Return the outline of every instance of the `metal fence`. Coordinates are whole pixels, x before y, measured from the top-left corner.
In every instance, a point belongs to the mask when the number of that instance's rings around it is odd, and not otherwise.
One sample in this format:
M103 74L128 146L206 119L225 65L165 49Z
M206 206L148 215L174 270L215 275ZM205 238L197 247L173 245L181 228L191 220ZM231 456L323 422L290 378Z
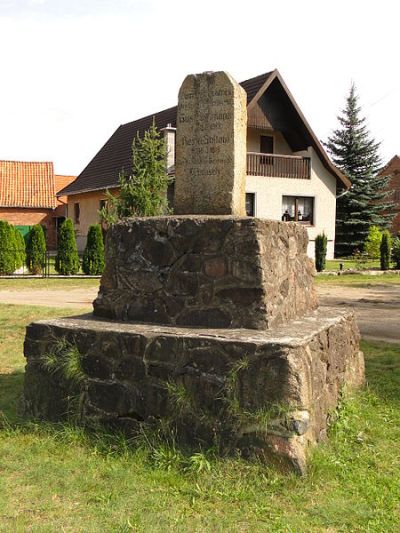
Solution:
M56 252L52 252L46 251L41 258L37 261L37 268L31 271L27 266L25 260L23 265L17 268L13 272L9 263L0 259L0 277L20 277L33 276L45 278L56 273L54 268ZM15 249L11 250L6 250L6 253L2 256L9 254L9 256L14 257L15 255Z

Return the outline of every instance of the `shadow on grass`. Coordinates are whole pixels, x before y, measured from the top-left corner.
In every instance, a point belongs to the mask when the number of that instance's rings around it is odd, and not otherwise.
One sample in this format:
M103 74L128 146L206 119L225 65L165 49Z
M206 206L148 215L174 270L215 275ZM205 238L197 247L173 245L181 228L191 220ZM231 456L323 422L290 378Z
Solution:
M23 388L24 372L15 372L13 373L0 374L0 413L3 413L6 418L9 422L15 422L20 419L18 412L18 408Z

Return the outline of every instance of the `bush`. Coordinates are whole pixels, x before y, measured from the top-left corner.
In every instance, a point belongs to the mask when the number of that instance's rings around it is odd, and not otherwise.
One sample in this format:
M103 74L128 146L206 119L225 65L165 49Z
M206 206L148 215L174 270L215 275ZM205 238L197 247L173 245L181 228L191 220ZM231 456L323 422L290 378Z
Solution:
M58 242L58 248L55 263L55 268L58 273L64 275L72 275L78 273L80 268L80 264L79 259L72 220L67 218L60 226Z
M26 258L26 250L25 241L22 235L18 229L14 226L15 242L15 249L16 253L15 262L15 269L19 269L20 268L25 264Z
M104 245L101 227L98 223L90 226L88 232L87 243L84 251L82 267L83 272L88 275L101 275L104 269Z
M392 254L392 258L395 264L395 269L400 269L400 237L398 237L394 239L393 243Z
M371 226L367 237L364 243L364 251L370 259L378 259L380 256L380 247L382 239L382 233L378 226Z
M391 250L391 237L389 231L385 230L382 234L382 241L380 247L380 258L381 270L387 270L390 268Z
M12 274L15 270L16 259L15 256L15 236L13 227L9 223L5 221L0 221L0 275L7 275Z
M28 241L26 247L26 263L27 267L32 274L41 274L45 266L46 258L46 245L44 233L43 229L41 225L34 225L31 229L28 236Z
M327 242L327 236L323 233L318 235L315 239L315 265L318 272L322 272L326 266Z

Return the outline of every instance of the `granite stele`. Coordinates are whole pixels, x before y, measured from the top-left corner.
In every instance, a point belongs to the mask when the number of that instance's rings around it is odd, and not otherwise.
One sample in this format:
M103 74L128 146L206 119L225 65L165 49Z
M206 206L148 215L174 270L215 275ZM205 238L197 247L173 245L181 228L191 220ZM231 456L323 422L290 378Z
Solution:
M175 216L126 219L110 228L106 245L106 266L92 315L36 322L28 326L24 348L27 361L24 391L25 413L35 417L58 421L73 411L85 422L98 422L133 433L146 424L172 427L181 441L197 447L217 446L222 453L257 454L266 461L304 473L308 447L325 438L329 414L336 408L343 386L360 386L364 380L363 354L359 351L359 332L352 312L318 307L313 281L314 267L306 253L307 235L302 225L244 217L246 142L246 109L244 91L226 72L206 73L187 76L180 91L178 107ZM64 371L70 361L79 363L82 371L69 376Z

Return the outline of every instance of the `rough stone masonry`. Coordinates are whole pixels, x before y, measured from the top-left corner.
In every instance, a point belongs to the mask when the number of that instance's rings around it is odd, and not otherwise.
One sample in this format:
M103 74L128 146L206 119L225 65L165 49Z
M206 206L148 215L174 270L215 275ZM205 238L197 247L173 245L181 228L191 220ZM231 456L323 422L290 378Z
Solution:
M193 446L217 446L223 452L255 453L269 461L305 473L308 446L325 438L330 413L337 407L343 385L360 386L364 378L363 356L359 349L359 332L352 312L318 308L313 283L314 267L306 255L307 234L302 225L244 217L245 135L244 98L238 84L226 73L208 73L187 77L178 96L176 203L180 216L128 219L117 223L109 232L106 245L106 267L94 306L95 316L37 322L28 326L25 344L27 362L24 391L25 412L32 417L59 420L78 408L81 419L103 423L133 433L145 425L167 424L181 440ZM79 380L68 379L63 370L71 357L82 369Z

